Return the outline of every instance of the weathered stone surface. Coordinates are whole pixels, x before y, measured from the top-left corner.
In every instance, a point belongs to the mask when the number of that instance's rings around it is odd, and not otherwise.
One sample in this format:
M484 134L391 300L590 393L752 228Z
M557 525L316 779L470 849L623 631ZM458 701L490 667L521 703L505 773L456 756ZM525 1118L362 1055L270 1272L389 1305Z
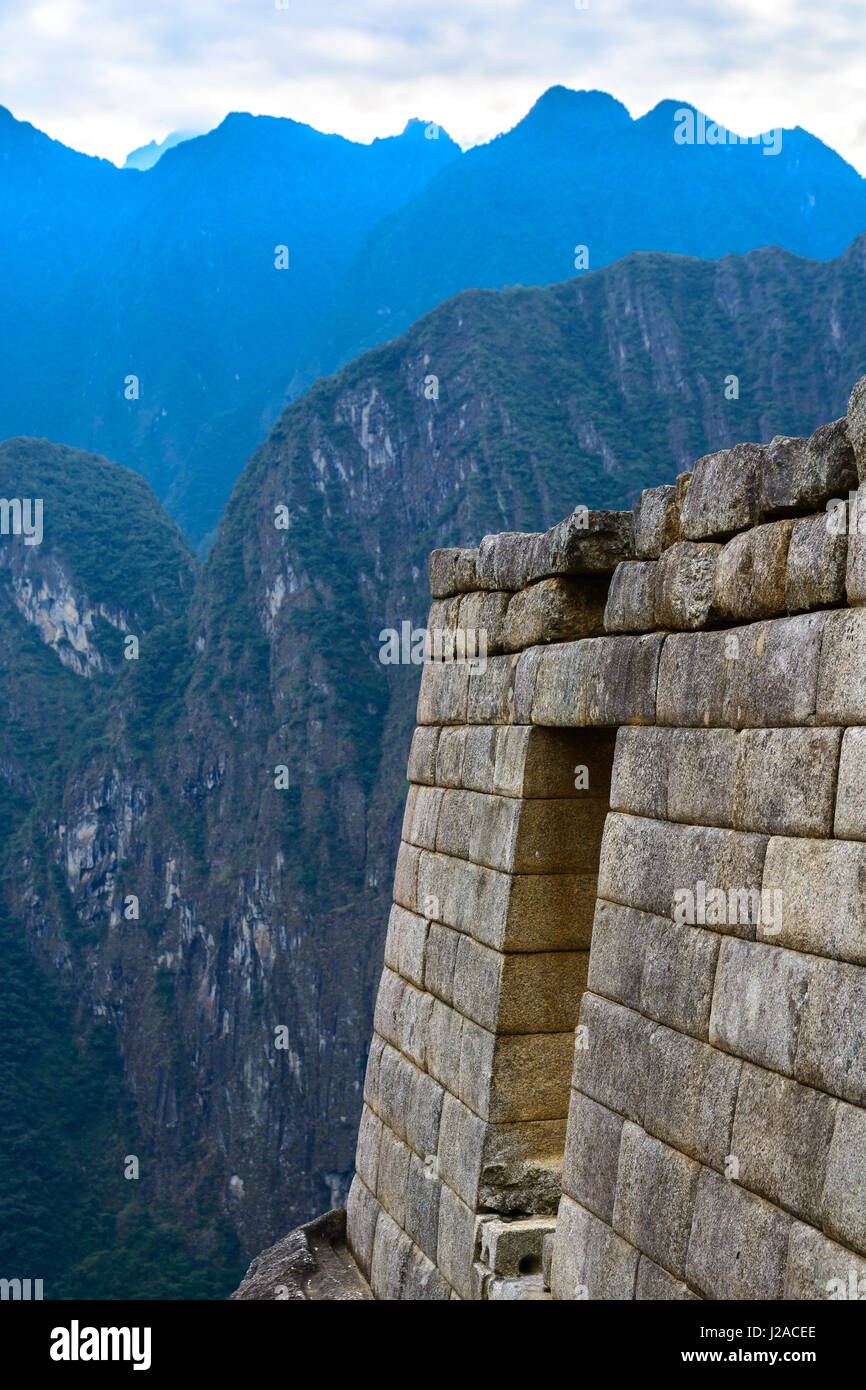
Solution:
M847 512L843 510L844 504L840 503L838 518L847 521L847 555L844 582L845 597L849 606L863 606L866 602L866 486L861 485L850 497L847 507Z
M713 599L715 570L723 549L719 544L678 541L667 549L657 563L654 618L656 627L677 630L694 630L704 626L709 616Z
M816 708L818 723L845 725L866 723L866 609L857 609L823 615L827 624L821 655Z
M551 646L543 650L539 659L531 722L542 725L616 726L620 724L652 724L655 720L655 694L659 658L664 638L660 633L636 637L607 637Z
M586 799L608 800L615 736L611 731L590 731L530 726L512 726L496 729L495 760L490 790L502 795L521 797L525 799L574 797Z
M815 1225L821 1222L821 1199L834 1124L837 1101L786 1078L747 1063L742 1070L735 1111L731 1150L739 1165L738 1180L743 1186Z
M552 1296L544 1287L542 1276L538 1274L511 1278L492 1277L487 1287L486 1297L487 1301L551 1301Z
M654 1138L637 1125L626 1122L622 1134L612 1227L628 1242L679 1277L684 1273L696 1191L701 1168L699 1164Z
M725 537L754 525L759 519L758 485L764 449L759 445L746 443L705 456L695 463L690 484L683 503L681 516L682 534L688 540L707 540Z
M576 512L545 533L534 538L525 582L555 575L610 574L621 560L631 558L633 551L633 516L631 512L604 511Z
M794 480L795 496L800 507L822 509L828 500L835 497L847 497L849 490L857 487L857 467L846 418L820 426L807 441L801 460L797 461Z
M439 788L410 784L408 791L404 815L402 834L403 841L427 849L436 848L437 828L442 800L445 793Z
M629 1300L633 1298L639 1252L620 1237L605 1223L564 1194L560 1202L551 1271L551 1290L555 1300Z
M434 786L437 780L436 770L437 748L440 730L433 726L417 726L414 732L408 762L407 777L410 782Z
M382 1121L400 1138L405 1140L413 1074L418 1074L418 1068L394 1048L386 1043L383 1051L380 1067L380 1087L374 1108Z
M863 1161L866 1150L866 1112L840 1101L836 1107L836 1121L829 1155L821 1209L823 1228L828 1235L852 1247L861 1254L866 1254L866 1166Z
M866 376L859 379L853 388L849 400L847 414L847 428L860 482L866 482Z
M573 1091L570 1100L562 1180L562 1190L609 1225L612 1220L623 1118L577 1091Z
M379 1077L382 1054L387 1045L382 1037L374 1032L370 1045L365 1076L364 1089L364 1099L371 1108L378 1109L379 1089Z
M761 518L787 513L798 506L797 479L804 476L807 439L799 437L774 436L769 445L763 447L758 469L758 508Z
M594 994L600 994L666 1024L696 1036L706 1036L719 943L717 934L599 899L596 909L588 987Z
M813 959L774 945L728 938L722 942L716 975L709 1031L709 1042L727 1051L788 1075L792 1075L804 1005L814 967Z
M462 936L457 950L454 987L454 1004L462 1013L490 1031L501 1033L552 1033L572 1030L576 1026L580 997L585 986L588 952L513 953L505 955L481 945L468 936Z
M511 598L504 621L502 640L506 651L515 652L537 644L573 640L598 635L603 632L607 582L588 578L551 577L534 583Z
M461 768L461 782L457 784L471 790L490 793L495 789L493 784L496 753L499 732L521 734L521 729L512 729L501 730L496 726L471 726L461 731L464 736L463 753Z
M468 662L452 661L428 661L423 664L417 711L417 724L422 725L441 725L466 723L466 717L470 670Z
M409 1263L413 1249L411 1240L389 1214L381 1210L377 1223L374 1240L370 1282L375 1299L385 1301L398 1301L402 1298Z
M848 550L848 537L834 532L827 513L813 518L803 518L794 522L788 553L784 596L785 606L791 614L831 605L842 605L845 597L846 565Z
M331 1212L296 1230L254 1259L238 1289L230 1296L231 1300L326 1301L370 1301L373 1294L346 1243L346 1211Z
M413 1152L410 1157L405 1198L405 1230L412 1240L435 1264L437 1252L441 1183L436 1171L436 1161L425 1162Z
M463 776L463 764L468 731L466 727L459 726L433 730L437 735L437 739L434 772L434 781L437 788L461 787ZM428 725L422 732L431 732ZM409 838L404 834L403 839Z
M453 1290L433 1263L420 1250L413 1246L406 1264L400 1296L404 1301L449 1301L453 1296Z
M493 655L509 650L505 637L506 617L511 601L509 593L500 591L492 592L479 591L460 597L455 627L455 650L464 654L480 654ZM462 639L463 647L458 646ZM464 634L461 640L459 633Z
M617 731L610 795L610 806L612 810L662 819L667 818L668 776L672 730L649 727L623 727Z
M691 1291L686 1284L676 1279L646 1256L642 1254L639 1261L634 1295L636 1300L653 1301L680 1301L697 1300L698 1296Z
M394 900L401 906L414 911L417 905L417 880L421 851L417 847L400 843L395 870L394 889Z
M866 1108L866 969L860 966L817 958L813 964L807 997L803 1008L794 1071L798 1080Z
M583 997L575 1045L572 1084L576 1090L637 1123L642 1123L649 1063L649 1041L655 1025L637 1013L605 999L587 992Z
M377 1190L380 1146L383 1127L379 1117L365 1104L361 1116L356 1153L356 1169L367 1188L375 1194Z
M738 752L732 802L735 828L775 835L828 836L832 834L836 780L842 733L841 729L784 728L744 731L738 735Z
M443 1087L430 1075L413 1068L406 1124L406 1140L414 1151L424 1160L436 1154L438 1147L439 1131L444 1093Z
M785 1300L863 1300L866 1296L866 1261L808 1225L796 1222L791 1228L784 1294Z
M723 547L714 572L712 607L714 615L730 621L753 621L772 617L785 613L785 589L788 552L794 522L785 520L767 523L736 536Z
M832 834L839 835L844 840L866 840L866 728L848 728L843 735L837 789L835 793L835 816Z
M444 793L439 814L435 848L440 852L497 870L520 874L539 873L591 872L597 862L606 803L596 798L531 799L525 801L463 790L449 790Z
M730 1151L730 1138L737 1091L742 1062L670 1028L654 1029L648 1046L645 1095L644 1126L658 1138L694 1159L721 1170Z
M566 1121L530 1121L506 1124L488 1124L454 1096L446 1094L443 1106L438 1159L440 1178L470 1207L501 1211L546 1212L554 1209L559 1188Z
M545 1121L561 1119L564 1139L564 1122L567 1115L569 1078L573 1054L573 1033L494 1035L465 1017L460 1035L460 1068L457 1095L482 1118L497 1124L511 1124L524 1121Z
M769 841L763 878L763 889L782 894L781 931L769 932L759 925L758 935L795 951L808 952L866 965L866 936L863 931L863 903L866 896L866 846L856 842L774 837Z
M383 1208L401 1228L405 1228L406 1199L411 1149L386 1126L382 1127L376 1196Z
M669 759L667 786L667 819L676 822L722 828L733 828L735 820L735 777L739 748L739 735L731 729L664 729L668 739Z
M667 485L643 490L634 509L634 547L637 560L656 560L666 548L681 538L677 486Z
M518 658L512 655L491 656L484 664L475 664L469 671L465 720L471 724L506 724L514 722L514 708L513 697L515 669Z
M634 633L649 632L655 629L656 578L658 567L655 561L623 561L618 565L611 582L604 611L604 630L609 633Z
M704 1167L699 1179L686 1267L686 1283L693 1289L713 1299L781 1299L784 1289L788 1239L793 1219L772 1205Z
M750 727L801 725L814 722L825 623L836 615L813 613L785 619L778 619L720 632L670 635L666 638L659 665L657 722L664 725ZM828 713L823 723L845 723L844 719Z
M456 1194L448 1185L443 1183L440 1194L439 1225L437 1240L437 1263L443 1275L462 1298L468 1299L472 1297L471 1280L471 1267L480 1249L480 1237L477 1230L486 1218L477 1215Z
M445 598L458 593L469 592L477 587L476 563L478 551L474 549L445 548L432 551L429 557L429 577L431 594L434 599Z
M599 870L599 897L663 917L677 918L677 903L689 904L677 894L693 893L696 925L710 925L715 931L753 938L755 934L754 916L743 922L743 899L730 897L731 890L738 894L760 889L767 837L742 832L680 825L611 812L606 821ZM699 922L699 892L709 893L720 888L736 911L728 914L732 920ZM687 920L688 912L682 908L679 915Z
M364 1277L369 1280L372 1258L376 1223L381 1209L379 1203L357 1174L354 1175L348 1195L346 1213L347 1241L350 1251Z
M508 1279L515 1279L519 1277L540 1275L542 1271L542 1248L544 1237L555 1230L555 1217L536 1217L495 1219L485 1224L481 1233L481 1259L488 1264L494 1273Z
M464 1020L458 1012L438 999L433 999L428 1030L426 1064L428 1072L440 1086L453 1095L458 1095L460 1088L460 1070L461 1044Z
M490 590L519 590L527 583L528 559L537 534L527 534L517 532L493 534L483 537L479 545L476 566L476 571L479 588Z

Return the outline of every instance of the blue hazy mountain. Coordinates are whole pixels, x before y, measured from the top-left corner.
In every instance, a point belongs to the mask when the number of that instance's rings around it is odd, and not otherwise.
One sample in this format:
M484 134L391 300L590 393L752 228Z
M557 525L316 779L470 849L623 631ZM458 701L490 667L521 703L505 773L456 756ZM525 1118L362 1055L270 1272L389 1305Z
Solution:
M639 249L711 258L773 244L813 259L837 256L866 226L866 181L833 151L800 128L782 131L781 149L759 144L678 144L674 136L684 103L664 102L637 121L611 95L552 87L510 132L463 154L444 131L415 120L398 136L363 145L289 120L232 113L213 131L170 148L148 171L125 170L67 149L0 109L0 382L0 435L44 436L103 453L142 473L195 544L212 531L246 458L285 406L324 372L335 369L368 347L395 337L421 315L464 288L555 284L575 274L575 248L582 245L591 270ZM281 245L289 268L274 266Z
M138 147L129 153L122 167L126 169L133 168L142 171L152 168L166 151L185 141L195 137L202 132L194 131L176 131L170 133L163 141L159 142L152 140L145 145Z

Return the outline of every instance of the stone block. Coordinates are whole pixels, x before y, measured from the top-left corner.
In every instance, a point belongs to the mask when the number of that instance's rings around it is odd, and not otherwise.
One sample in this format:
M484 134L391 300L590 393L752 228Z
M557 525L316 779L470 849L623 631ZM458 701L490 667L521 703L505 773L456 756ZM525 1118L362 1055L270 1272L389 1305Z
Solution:
M715 972L721 939L715 932L618 907L617 912L636 917L642 921L645 931L640 988L640 1011L652 1019L693 1036L703 1038L707 1036Z
M379 1034L374 1032L370 1044L365 1075L364 1092L364 1101L375 1110L378 1110L380 1065L383 1052L387 1045L384 1040Z
M571 797L606 801L609 793L615 735L612 731L514 726L491 731L496 735L495 762L491 790L501 795L520 797L526 799Z
M405 1301L449 1301L454 1293L436 1266L419 1249L412 1248L406 1266L400 1298Z
M760 516L759 481L764 452L759 444L745 443L703 457L695 463L690 484L682 506L681 526L684 539L698 541L726 537L755 525Z
M845 603L845 585L848 539L846 535L835 534L827 513L819 516L800 519L794 522L788 553L785 580L785 607L792 613L830 606L839 606Z
M738 1164L737 1181L750 1190L813 1224L820 1224L822 1194L834 1124L837 1101L811 1088L747 1063L742 1070L735 1111L730 1151Z
M436 845L436 833L442 799L445 794L440 788L416 785L409 785L403 820L402 839L406 842L425 849L434 849Z
M799 479L805 475L805 452L808 441L801 437L774 436L769 445L763 447L758 472L758 508L761 518L789 513L800 505L797 488Z
M530 562L541 533L515 533L501 533L485 536L480 542L476 567L479 589L514 591L524 588L530 581Z
M794 521L784 520L760 525L736 536L723 547L716 566L713 583L712 606L714 615L729 621L752 621L770 618L785 613L785 589L788 553Z
M866 375L857 381L852 390L849 400L847 412L847 431L853 453L859 480L866 483Z
M440 1000L434 1000L431 1010L427 1044L427 1070L437 1083L454 1095L460 1090L460 1075L461 1040L464 1020L461 1015Z
M437 1248L441 1183L437 1173L437 1164L434 1157L425 1162L413 1152L410 1157L405 1198L405 1230L416 1245L435 1263L437 1255Z
M572 1085L582 1094L637 1123L642 1123L644 1110L650 1052L649 1043L655 1024L633 1011L588 992L583 995L579 1026L576 1033Z
M460 599L456 627L458 631L463 633L464 651L469 653L495 655L510 650L506 641L506 617L512 596L505 592L479 592L465 595Z
M573 1033L495 1035L464 1018L460 1041L460 1079L457 1093L476 1113L492 1123L509 1123L565 1119L567 1114L569 1081L573 1055Z
M657 563L653 561L623 561L617 568L611 581L604 613L604 630L609 633L637 633L653 631L656 627L655 614Z
M393 1047L386 1045L383 1051L380 1069L380 1089L376 1110L382 1122L400 1138L405 1140L412 1078L418 1068Z
M825 841L801 838L774 837L769 840L763 878L764 893L781 893L781 930L769 930L759 925L758 936L793 949L866 965L866 939L862 928L863 897L866 880L866 846L854 841Z
M460 788L463 784L463 767L465 750L469 729L464 726L444 728L436 731L439 736L437 746L433 781L438 788ZM404 839L410 838L404 834Z
M838 1301L866 1299L866 1261L808 1225L795 1222L791 1229L785 1285L783 1297L787 1300Z
M418 725L445 725L466 723L470 667L466 661L425 661L422 668L416 720Z
M866 604L866 486L862 485L851 494L846 511L844 504L840 502L834 519L837 526L842 521L847 521L847 550L844 580L845 597L839 603L858 607Z
M401 1228L405 1227L405 1210L410 1158L411 1152L407 1145L389 1130L387 1126L383 1126L382 1131L376 1196L382 1206Z
M822 510L828 500L835 497L846 497L851 489L857 487L857 466L849 432L849 422L844 417L817 428L809 439L795 469L795 489L798 506Z
M425 989L450 1006L454 1006L454 981L458 948L464 934L434 921L430 926L425 955Z
M733 795L734 826L739 829L777 835L821 837L832 835L836 781L842 734L840 729L816 728L759 729L740 732Z
M414 911L417 905L417 878L421 851L416 847L401 843L398 850L393 891L395 903Z
M612 573L620 561L633 555L633 517L631 511L577 511L548 531L533 538L532 547L525 583L550 576L572 574L584 575Z
M408 761L407 778L412 783L431 785L436 783L436 764L439 729L434 726L417 726L414 732Z
M483 1207L491 1211L543 1212L552 1210L559 1188L566 1121L535 1121L506 1124L488 1124L454 1096L446 1094L443 1105L438 1160L439 1178L471 1208Z
M366 1187L375 1194L377 1192L380 1149L383 1127L379 1118L366 1104L362 1110L356 1152L356 1170Z
M724 726L728 724L726 698L734 667L739 656L743 629L730 632L719 631L671 634L666 638L661 653L658 672L657 724L665 726L692 726L697 727Z
M495 726L469 726L464 731L464 749L461 767L461 785L466 789L488 793L494 791L493 778L499 732L513 732L508 728L501 730ZM522 729L515 729L515 733L521 733Z
M679 1278L684 1273L700 1164L654 1138L637 1125L625 1122L622 1133L612 1227L626 1240Z
M606 820L599 867L598 895L608 901L677 920L710 927L715 931L753 938L767 840L764 836L703 826L686 826L612 812Z
M821 1207L821 1218L824 1231L830 1236L853 1248L862 1255L866 1254L866 1167L863 1162L866 1151L866 1112L839 1101L836 1105L835 1127L830 1148ZM866 1296L866 1283L861 1293Z
M716 975L708 1039L715 1046L788 1076L792 1076L804 1006L814 971L815 961L796 952L762 942L727 939L722 942Z
M385 964L420 988L424 988L424 957L428 925L425 919L395 904L391 910L385 948Z
M720 544L678 541L665 551L657 564L654 618L656 627L675 630L692 630L704 627L709 617L713 599L715 573L723 548Z
M822 649L815 707L818 724L851 725L866 724L866 610L860 608L849 611L836 612L823 615L826 625L825 636Z
M672 730L636 726L619 728L616 737L616 749L611 780L610 805L612 810L664 820L667 812L669 765Z
M852 727L844 730L842 738L836 795L833 833L837 837L858 840L866 840L866 727Z
M484 663L469 668L469 674L465 720L468 724L506 724L514 722L514 685L517 657L513 655L492 656Z
M605 581L591 578L552 577L534 583L511 598L504 620L503 633L504 650L516 652L538 644L573 640L600 635L604 629L604 612L607 586Z
M644 1127L656 1137L697 1161L721 1170L730 1151L730 1141L737 1091L742 1062L666 1026L653 1030L647 1051Z
M487 1286L486 1301L551 1301L551 1294L545 1289L541 1274L508 1278L492 1277Z
M623 1117L573 1090L569 1108L562 1181L562 1190L603 1221L611 1223L615 1197L620 1144L624 1122Z
M823 959L814 959L808 993L803 1007L794 1070L797 1080L857 1105L866 1106L866 970L861 966Z
M551 1290L555 1300L606 1300L624 1301L633 1299L639 1252L619 1236L607 1225L564 1193L559 1207L551 1270Z
M384 1211L380 1211L376 1227L371 1265L370 1283L375 1299L385 1301L400 1301L403 1295L407 1270L412 1254L412 1243L396 1222Z
M531 722L542 725L617 726L621 724L651 724L655 722L655 696L659 657L664 639L662 633L642 636L606 637L547 647L540 652Z
M481 1257L495 1274L507 1279L516 1279L522 1276L533 1276L542 1274L542 1248L544 1237L555 1230L555 1217L536 1217L525 1218L495 1219L485 1224L481 1232Z
M365 1278L369 1281L372 1261L376 1225L381 1208L375 1197L356 1174L352 1180L347 1200L347 1244L352 1255Z
M780 1300L785 1286L788 1239L792 1224L791 1217L763 1199L748 1192L705 1167L699 1179L684 1281L693 1289L711 1299L752 1300Z
M552 1033L570 1031L576 1026L580 998L586 983L588 952L501 953L482 945L464 934L459 940L454 975L453 1005L464 1015L493 1033Z
M411 1080L406 1126L406 1140L415 1153L423 1159L435 1156L438 1150L439 1132L444 1092L442 1085L432 1076L413 1068Z
M445 548L431 551L428 562L430 589L434 599L445 598L458 593L469 592L477 588L476 562L478 551L471 549Z
M678 498L678 488L674 485L666 485L643 490L634 510L634 548L636 557L640 560L657 560L664 550L681 538Z
M651 1260L645 1255L641 1255L638 1265L634 1299L644 1301L680 1301L697 1300L697 1296L682 1281L678 1280Z

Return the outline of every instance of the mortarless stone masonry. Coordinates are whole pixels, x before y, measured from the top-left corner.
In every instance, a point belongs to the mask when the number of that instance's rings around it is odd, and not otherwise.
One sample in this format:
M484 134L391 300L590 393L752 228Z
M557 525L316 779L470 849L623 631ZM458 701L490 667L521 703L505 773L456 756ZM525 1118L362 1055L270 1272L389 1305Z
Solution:
M377 1300L828 1299L866 1279L866 614L866 537L835 528L826 505L866 481L866 377L853 390L848 416L805 439L740 446L703 458L673 486L644 491L635 513L577 513L547 534L485 537L477 551L434 551L430 563L433 626L489 625L487 663L429 662L423 672L403 829L347 1221L347 1247Z

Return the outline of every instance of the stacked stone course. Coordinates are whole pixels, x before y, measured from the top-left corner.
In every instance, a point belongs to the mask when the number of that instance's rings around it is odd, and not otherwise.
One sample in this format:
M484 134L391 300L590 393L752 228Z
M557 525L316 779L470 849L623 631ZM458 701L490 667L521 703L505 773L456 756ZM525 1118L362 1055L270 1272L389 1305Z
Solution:
M433 552L431 629L483 628L489 635L485 662L428 661L423 672L404 821L348 1216L349 1247L378 1299L824 1299L866 1282L866 612L866 542L856 531L859 509L866 515L866 377L853 390L848 416L803 438L740 446L705 457L673 485L644 491L634 513L577 513L546 534L485 537L478 549ZM833 523L832 501L851 495L847 532ZM683 918L682 896L715 906Z

